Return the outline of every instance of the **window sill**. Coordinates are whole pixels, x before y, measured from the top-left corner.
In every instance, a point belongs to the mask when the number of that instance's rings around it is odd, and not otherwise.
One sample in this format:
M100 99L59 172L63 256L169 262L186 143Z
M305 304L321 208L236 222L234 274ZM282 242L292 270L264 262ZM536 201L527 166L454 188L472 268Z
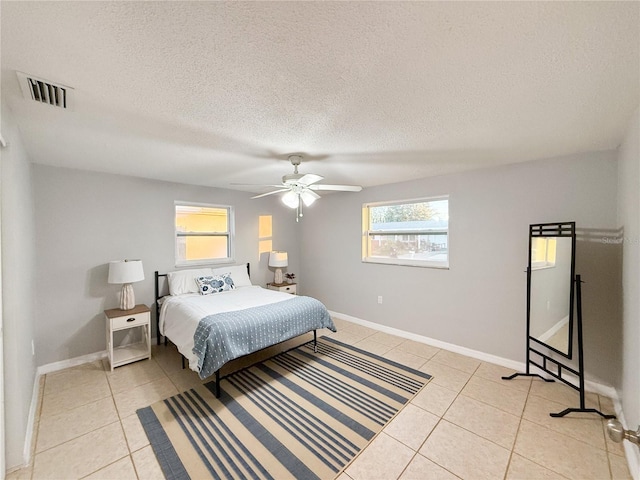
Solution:
M555 268L555 265L543 265L539 266L533 266L531 267L532 271L536 271L541 270Z
M416 267L423 268L428 268L444 270L449 270L449 264L442 262L434 262L420 261L408 259L391 259L371 257L362 258L362 263L383 264L389 265L404 266Z
M223 259L215 260L202 260L187 262L176 262L175 265L176 268L199 267L204 267L216 265L234 265L236 260L228 258Z

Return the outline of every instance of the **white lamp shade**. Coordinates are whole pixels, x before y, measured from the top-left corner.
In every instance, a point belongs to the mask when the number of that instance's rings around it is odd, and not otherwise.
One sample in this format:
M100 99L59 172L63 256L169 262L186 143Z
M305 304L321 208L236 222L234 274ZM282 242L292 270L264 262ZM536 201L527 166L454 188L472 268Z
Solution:
M299 195L292 191L289 191L282 196L282 202L287 206L291 208L297 208L299 204L300 200Z
M142 263L140 260L125 260L123 261L113 261L109 263L109 268L108 283L113 284L126 284L144 280L144 275Z
M320 197L314 192L308 190L304 190L300 195L302 199L302 200L307 207L312 205L316 200L316 199Z
M269 259L269 267L288 267L288 257L287 252L279 251L271 251Z

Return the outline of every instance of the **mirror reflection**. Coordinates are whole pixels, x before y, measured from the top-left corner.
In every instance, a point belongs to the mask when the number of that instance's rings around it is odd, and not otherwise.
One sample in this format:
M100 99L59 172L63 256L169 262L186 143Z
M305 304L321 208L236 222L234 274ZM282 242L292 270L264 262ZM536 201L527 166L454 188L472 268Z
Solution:
M564 354L570 357L571 333L570 324L573 280L572 275L572 237L531 237L530 263L531 271L530 304L530 336Z

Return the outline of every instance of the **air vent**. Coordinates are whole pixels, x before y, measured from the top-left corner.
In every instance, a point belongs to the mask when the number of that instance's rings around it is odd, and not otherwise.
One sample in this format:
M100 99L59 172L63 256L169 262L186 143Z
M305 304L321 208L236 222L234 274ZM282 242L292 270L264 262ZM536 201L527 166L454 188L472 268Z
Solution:
M34 76L25 74L21 72L16 72L18 77L19 81L24 97L40 103L62 108L67 109L71 108L71 94L73 89L69 87L51 82Z

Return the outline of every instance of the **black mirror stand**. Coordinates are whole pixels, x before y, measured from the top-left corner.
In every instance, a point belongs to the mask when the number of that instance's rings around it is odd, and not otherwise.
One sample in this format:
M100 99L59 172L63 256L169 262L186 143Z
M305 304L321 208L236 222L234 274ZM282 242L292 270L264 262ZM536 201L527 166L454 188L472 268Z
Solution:
M538 374L530 372L530 364L535 366L579 392L580 398L580 408L569 408L557 413L550 413L550 417L562 417L570 413L595 413L607 419L616 418L616 416L604 414L598 410L593 408L586 408L585 397L585 387L583 353L582 311L581 304L581 279L580 275L575 275L575 283L576 303L578 343L578 371L533 348L530 341L529 332L527 330L527 336L526 373L515 373L509 376L502 377L503 380L510 380L519 376L535 376L540 378L546 382L554 382L554 380L545 378ZM562 376L563 371L569 372L579 378L579 386L575 385ZM542 361L542 364L530 358L532 353L540 357ZM555 372L549 369L548 363L555 365ZM526 329L529 330L529 324Z

